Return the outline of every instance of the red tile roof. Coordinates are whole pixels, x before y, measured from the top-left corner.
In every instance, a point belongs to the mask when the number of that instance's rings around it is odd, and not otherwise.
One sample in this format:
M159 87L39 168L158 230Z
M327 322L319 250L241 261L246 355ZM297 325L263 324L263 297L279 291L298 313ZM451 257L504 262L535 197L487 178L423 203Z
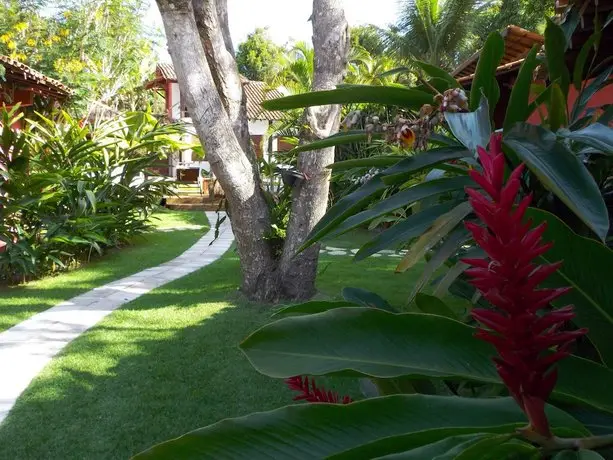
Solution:
M26 65L7 56L0 55L0 63L5 69L5 79L9 82L13 82L25 87L31 87L36 92L58 98L63 99L73 95L74 91L60 81L50 78Z
M161 63L157 65L156 72L161 78L166 80L173 81L177 81L177 77L174 68L172 64Z
M247 103L247 112L249 120L269 120L267 121L281 120L284 116L283 112L277 111L269 111L262 108L261 103L267 100L283 97L283 93L276 89L270 89L265 82L249 80L241 75L240 80L246 95ZM176 73L172 64L161 63L156 66L156 78L148 83L145 87L150 88L163 87L162 84L167 81L174 82L178 82Z
M510 25L502 32L505 42L505 52L501 64L497 69L497 74L509 71L520 66L525 57L534 45L541 46L544 42L543 36L514 25ZM473 79L477 64L480 54L480 50L454 70L452 74L460 83L469 82Z
M278 89L269 89L265 82L257 81L250 81L248 80L242 84L245 92L247 101L247 108L248 118L252 120L267 120L269 121L280 120L284 118L283 112L279 111L273 111L265 110L261 105L263 101L279 98L284 96Z

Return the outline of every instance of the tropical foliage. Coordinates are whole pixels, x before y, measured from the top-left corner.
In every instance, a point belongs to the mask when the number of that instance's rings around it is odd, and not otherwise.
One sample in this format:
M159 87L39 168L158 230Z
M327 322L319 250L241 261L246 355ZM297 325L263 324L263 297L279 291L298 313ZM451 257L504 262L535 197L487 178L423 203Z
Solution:
M401 59L420 59L433 65L451 68L470 52L470 36L479 4L476 0L408 0L402 3L402 7L397 24L388 33L389 48Z
M64 112L56 114L51 118L39 117L28 122L28 128L22 132L10 130L10 126L21 116L16 108L9 112L2 111L0 150L0 281L13 282L67 268L81 260L110 247L121 245L149 228L148 218L151 211L168 191L170 183L149 171L170 148L182 148L176 140L178 131L177 126L161 126L147 113L130 113L94 128L84 126Z
M271 86L283 86L292 94L306 93L311 90L314 71L314 51L310 44L303 42L296 42L288 51L281 55L279 62L279 67L277 75L271 81Z
M240 73L250 80L261 81L271 81L275 76L277 72L278 63L282 55L283 49L274 43L266 34L266 29L257 28L253 33L249 34L246 40L239 44L236 56L236 60L238 67Z
M403 0L396 24L382 33L386 40L388 52L401 60L416 59L451 70L483 45L483 38L495 31L500 31L511 24L531 30L537 30L545 26L545 18L553 13L554 1L533 2L528 0L501 0L489 1L467 0Z
M338 235L398 210L404 211L391 227L363 246L355 257L359 260L385 249L409 248L396 271L403 272L427 255L423 278L409 289L407 305L392 305L374 294L358 290L344 291L345 301L314 301L280 309L272 322L252 334L240 346L257 371L274 378L284 378L300 399L314 402L221 422L152 448L136 458L302 458L597 459L610 458L613 441L613 371L611 285L607 268L613 261L613 252L606 245L610 227L605 200L612 171L608 160L613 151L610 107L585 109L591 96L606 85L613 68L587 66L596 39L585 44L586 59L577 59L572 73L565 65L564 55L573 24L547 23L544 54L550 82L534 101L530 91L539 59L535 48L525 59L512 90L503 125L492 137L491 115L501 93L494 74L503 54L504 43L499 33L489 35L468 96L447 73L431 65L420 65L431 81L416 88L349 86L330 91L297 95L266 103L270 109L292 109L328 103L376 103L401 107L407 115L390 124L373 124L366 130L340 134L299 149L347 143L378 136L400 147L413 147L414 153L404 158L389 154L330 165L335 170L370 171L363 184L332 207L311 233L307 246L331 235ZM337 374L362 378L365 400L356 402L321 387L310 376ZM526 122L541 104L542 122L538 127ZM466 300L467 309L447 300L448 291ZM580 96L569 105L569 85L575 84Z
M107 0L101 1L83 0L28 2L9 0L0 4L0 53L20 61L50 76L66 83L78 93L72 101L80 111L86 111L94 101L118 110L133 110L146 108L150 94L144 88L144 83L151 75L155 66L153 43L156 38L155 33L145 28L143 21L146 3L141 0Z

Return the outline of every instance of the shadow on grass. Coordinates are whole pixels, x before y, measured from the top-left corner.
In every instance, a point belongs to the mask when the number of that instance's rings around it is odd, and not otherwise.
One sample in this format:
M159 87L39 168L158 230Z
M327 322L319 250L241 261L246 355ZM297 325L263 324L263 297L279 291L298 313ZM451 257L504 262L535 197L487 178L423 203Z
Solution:
M146 234L138 238L133 245L119 250L113 250L78 269L17 286L7 287L0 287L0 332L35 314L71 298L84 293L94 288L160 264L180 255L207 232L203 230L180 230L166 233L162 232Z
M223 258L201 270L143 296L115 312L94 328L77 339L41 373L24 393L0 429L0 459L125 459L156 443L223 419L276 408L292 403L293 394L280 381L260 375L252 368L237 346L247 335L270 320L271 308L247 303L237 293L239 266L235 255L231 250ZM392 276L394 261L379 259L362 264L352 264L349 259L336 257L318 279L318 288L334 298L344 286L357 283L388 298L397 291L398 299L407 295L407 276ZM355 380L336 380L332 382L341 393L357 394Z
M270 318L271 309L242 302L236 293L238 261L230 255L202 270L137 299L73 342L28 388L0 429L0 459L124 459L156 443L227 417L233 417L260 410L268 410L290 403L292 395L282 382L258 375L236 346L240 341Z

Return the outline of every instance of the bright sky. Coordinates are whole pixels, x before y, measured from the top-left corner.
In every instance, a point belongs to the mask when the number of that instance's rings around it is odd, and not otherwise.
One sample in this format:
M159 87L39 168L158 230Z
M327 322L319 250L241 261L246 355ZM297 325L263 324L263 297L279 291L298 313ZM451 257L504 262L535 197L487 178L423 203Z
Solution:
M258 27L266 27L272 40L281 45L285 44L290 40L311 42L312 26L308 20L312 11L312 0L228 0L229 22L233 42L236 47L247 35ZM384 27L394 22L398 7L398 0L343 0L346 15L350 25L371 24ZM151 5L147 18L147 26L156 26L163 30L161 18L154 0L150 0Z

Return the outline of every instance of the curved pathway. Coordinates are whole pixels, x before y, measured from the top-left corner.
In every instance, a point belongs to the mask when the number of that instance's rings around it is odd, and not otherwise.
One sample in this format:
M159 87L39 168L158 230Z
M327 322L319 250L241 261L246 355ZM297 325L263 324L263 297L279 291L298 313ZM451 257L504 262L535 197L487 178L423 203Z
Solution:
M125 304L156 288L189 274L213 262L222 256L230 247L234 239L228 218L221 226L218 239L213 242L215 233L214 224L217 218L216 212L206 212L207 217L212 228L193 246L180 256L170 261L100 287L59 304L41 313L37 314L0 334L0 423L4 420L20 395L43 369L67 344L115 310Z

